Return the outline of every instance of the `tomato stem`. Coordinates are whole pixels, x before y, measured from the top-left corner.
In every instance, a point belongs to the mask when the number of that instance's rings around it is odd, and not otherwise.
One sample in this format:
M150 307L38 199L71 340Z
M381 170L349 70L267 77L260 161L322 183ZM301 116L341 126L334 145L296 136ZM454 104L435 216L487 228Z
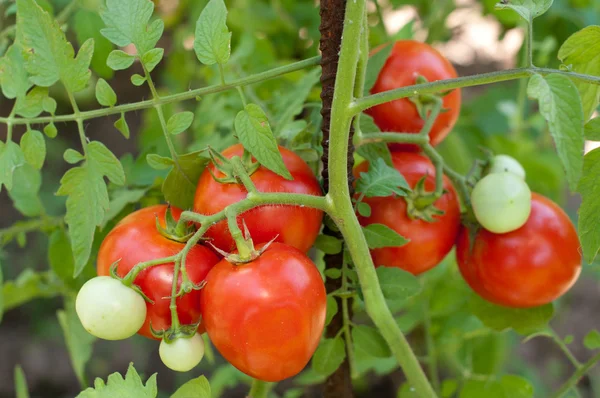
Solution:
M253 379L252 385L247 398L267 398L269 392L276 383L271 383L256 379Z
M560 398L564 396L572 389L576 387L577 384L584 375L597 364L600 360L600 353L598 353L589 360L579 367L573 374L556 392L551 398Z

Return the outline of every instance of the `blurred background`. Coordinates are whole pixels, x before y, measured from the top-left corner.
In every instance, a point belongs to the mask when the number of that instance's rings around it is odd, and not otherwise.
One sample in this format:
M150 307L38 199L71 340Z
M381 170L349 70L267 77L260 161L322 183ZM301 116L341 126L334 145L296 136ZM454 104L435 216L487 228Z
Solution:
M58 137L47 141L48 150L40 193L44 210L32 215L15 209L6 189L0 192L0 259L5 281L19 281L4 286L5 295L13 294L0 325L0 398L15 397L13 375L15 365L22 365L33 398L75 397L82 388L74 372L57 314L63 306L64 287L49 270L53 262L73 260L48 254L48 236L40 232L24 233L32 229L31 222L49 222L64 214L64 198L53 195L68 165L61 158L65 149L78 146L78 136L74 123L57 124ZM460 76L519 66L524 30L516 13L493 10L494 0L383 0L369 3L372 46L395 39L412 38L434 44L455 66ZM526 98L525 85L514 82L464 89L462 112L456 128L439 147L447 162L458 171L467 172L482 146L514 156L525 166L530 187L560 203L575 221L579 198L568 193L564 175L543 119ZM318 54L318 2L302 0L228 0L228 26L233 33L232 56L225 72L230 80ZM467 344L461 341L460 329L452 330L452 307L439 310L436 320L439 350L453 350L452 339L458 340L456 351L469 350L473 372L490 375L507 369L533 381L537 397L542 397L572 374L572 366L561 351L545 336L521 344L518 334L487 332ZM183 376L167 370L159 360L157 343L138 336L123 342L96 342L86 370L86 383L117 371L124 372L132 361L144 379L157 371L161 397L167 397L183 382L203 373L209 378L214 396L245 396L248 380L220 358L209 354L197 369ZM174 93L218 82L216 70L199 64L192 49L195 22L207 1L203 0L156 0L156 14L165 21L165 33L157 46L165 48L166 57L152 74L162 92ZM300 106L299 115L308 121L299 131L280 136L281 140L315 166L320 155L319 138L320 125L318 76L314 70L299 72L249 87L246 95L266 108L269 116L278 114L283 106ZM148 187L143 206L161 200L155 182L165 175L146 166L142 155L151 150L162 155L168 153L153 110L126 114L132 137L126 140L113 126L116 118L106 117L86 122L87 137L104 142L124 163L131 187ZM150 97L147 87L133 87L129 80L133 72L141 73L139 65L128 71L114 73L104 63L113 46L99 34L103 24L98 14L102 0L37 0L42 7L59 17L76 47L91 36L97 41L92 66L94 76L108 79L122 104ZM590 329L600 329L597 307L600 290L598 265L588 265L572 291L558 302L552 326L578 358L585 360L590 355L581 342ZM534 64L558 68L557 52L560 44L573 33L587 25L600 24L600 0L555 0L551 9L534 23ZM179 149L194 150L210 145L220 149L230 145L234 116L242 105L235 91L168 106L169 113L185 109L195 112L193 134L177 136ZM397 397L403 378L393 359L376 361L364 359L361 377L355 381L357 396ZM318 396L320 377L309 370L293 382L284 382L274 390L282 396ZM12 41L11 25L14 21L14 1L0 0L0 55ZM579 394L583 397L600 397L600 368L581 381ZM103 236L123 216L135 208L130 203L96 235L96 249ZM78 94L82 109L98 108L92 88ZM416 348L423 344L418 321L404 326ZM63 92L53 88L50 93L58 102L57 114L71 112ZM300 104L295 104L286 94L301 85L308 87ZM13 103L0 97L0 116L8 115ZM85 272L91 276L94 272L93 257ZM6 139L5 126L0 124L0 140ZM16 128L16 142L24 130ZM443 267L452 267L451 257ZM292 385L299 388L283 394ZM19 296L12 289L21 289Z

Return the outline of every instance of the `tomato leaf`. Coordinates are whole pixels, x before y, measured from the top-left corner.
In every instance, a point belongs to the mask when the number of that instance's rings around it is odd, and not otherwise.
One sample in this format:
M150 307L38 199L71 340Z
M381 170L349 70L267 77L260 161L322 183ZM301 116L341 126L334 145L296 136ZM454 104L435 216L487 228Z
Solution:
M158 155L158 154L151 153L146 156L146 160L150 167L157 170L161 170L168 169L174 166L175 162L171 158Z
M354 349L358 351L361 350L367 355L379 358L386 358L392 355L390 348L381 334L376 328L366 325L358 325L353 327L351 332Z
M100 33L101 29L105 26L99 14L100 4L94 3L86 3L86 7L77 9L72 18L72 25L77 41L80 47L87 39L94 39L94 52L91 62L91 66L98 76L109 79L115 74L107 64L107 58L113 47L112 43Z
M44 138L41 132L37 130L28 130L21 138L20 144L24 157L27 162L38 170L42 168L46 154L46 147Z
M26 269L14 280L6 281L2 287L2 294L4 301L4 310L8 311L34 299L45 297L53 297L61 293L63 286L61 282L50 272L43 272L37 273L30 269Z
M48 245L48 262L53 272L67 285L72 284L73 280L74 260L69 238L66 232L63 228L59 228L50 235Z
M16 392L16 398L30 398L26 378L24 373L20 365L16 365L14 372L14 381Z
M336 298L333 296L329 295L327 296L326 307L326 315L325 326L329 325L334 316L337 314L339 309Z
M130 81L131 79L132 84L136 86L140 86L144 84L145 83L147 79L143 76L139 74L134 74L133 76L132 74Z
M18 115L26 117L35 117L42 113L44 106L44 101L48 98L48 88L44 87L36 87L31 90L23 97L18 97L15 106L15 111Z
M145 385L131 362L124 379L120 373L114 373L109 375L106 384L101 378L96 378L94 384L94 388L89 388L80 393L76 398L106 398L125 397L148 398L156 398L158 393L156 379L156 373L150 376Z
M301 113L304 107L304 103L315 85L319 82L320 72L317 68L306 74L293 86L281 95L275 103L275 116L274 120L275 130L275 136L279 137L283 128L293 121L295 117Z
M600 26L595 25L586 27L572 35L563 43L558 52L558 57L564 65L574 72L596 76L600 76ZM579 91L582 100L585 120L589 118L597 107L600 100L600 86L575 80L574 83Z
M596 118L590 120L585 124L584 129L586 139L593 141L600 141L600 117L596 117Z
M323 376L328 376L337 370L346 358L346 352L345 343L341 336L332 339L328 338L322 340L314 354L312 360L312 367L314 371Z
M20 33L20 42L24 50L25 65L28 72L31 76L30 81L38 86L47 87L51 86L59 80L63 83L69 92L78 92L85 88L91 76L89 68L94 48L94 42L92 38L82 44L76 57L72 45L67 40L57 21L53 19L49 13L45 11L33 0L17 0L17 29Z
M371 164L377 161L378 158L384 160L385 164L390 167L393 167L393 163L392 161L391 154L388 147L386 143L367 143L369 144L362 145L357 149L357 153L364 158Z
M79 152L78 151L71 148L69 148L63 153L63 158L67 163L71 164L75 164L85 159L85 157Z
M541 113L549 124L549 128L555 142L559 157L566 171L567 179L571 191L575 191L582 171L583 161L582 155L584 144L583 130L584 120L580 96L574 83L566 77L556 74L551 74L545 77L537 74L530 78L527 90L529 96L538 99Z
M505 397L516 398L534 398L534 389L530 382L526 379L520 376L512 375L505 375L500 379L500 383L503 388L505 393Z
M421 291L421 285L418 279L410 273L399 268L382 266L377 268L376 271L379 281L381 290L386 300L395 301L404 300L417 294Z
M43 205L38 194L40 190L42 181L41 172L29 164L25 163L15 168L13 175L13 180L18 181L8 193L11 198L16 209L26 216L31 217L37 216L43 213L44 209Z
M402 246L410 241L397 233L397 232L383 224L371 224L362 228L362 229L370 249L373 249L385 247L395 247Z
M583 342L584 342L585 347L591 350L595 350L600 348L600 333L599 331L594 329L589 332L585 337Z
M208 381L205 376L201 376L188 381L183 385L169 398L188 398L192 397L197 398L211 398L211 390L210 385Z
M471 311L488 327L497 331L502 331L513 328L517 333L524 335L529 335L545 328L553 316L554 312L554 308L552 303L537 307L521 309L499 306L489 302L474 294L469 302Z
M583 175L579 183L578 191L582 197L582 203L579 209L578 227L578 231L584 257L588 263L592 263L600 250L600 230L598 226L600 223L600 202L598 199L600 196L600 184L598 184L598 177L600 174L600 147L584 155Z
M515 11L523 18L527 21L531 23L534 18L538 17L543 14L552 6L553 0L513 0L505 2L500 2L495 5L495 8L500 10L505 9L511 9Z
M465 381L458 397L461 398L479 398L483 397L490 398L505 398L504 390L502 386L498 381L488 380L478 380L470 379Z
M317 249L327 254L336 254L341 252L342 248L342 241L339 239L329 235L319 234L314 244Z
M11 99L24 97L33 84L29 81L29 77L25 68L25 60L22 53L21 48L16 45L12 45L8 49L5 54L0 60L0 86L5 97Z
M155 48L150 50L143 54L141 58L141 62L145 65L148 72L152 72L154 69L162 59L164 55L164 49L160 48Z
M3 183L9 191L13 188L13 174L16 168L24 164L25 160L22 150L16 143L9 141L5 143L0 140L0 190L1 192Z
M101 17L107 27L101 30L101 34L113 43L120 47L124 47L130 44L135 46L139 55L144 54L155 47L156 44L162 35L164 28L164 24L161 19L157 19L150 23L154 8L154 3L149 0L107 0L106 3L105 11L101 13Z
M95 91L95 95L97 100L100 105L110 107L114 106L117 102L117 98L116 94L110 85L104 79L100 78L97 82Z
M45 126L43 130L47 137L52 138L56 137L57 133L57 130L54 124L52 122Z
M245 109L239 112L235 119L235 129L239 139L242 144L257 160L262 165L279 175L289 180L293 179L284 163L276 141L271 130L268 120L264 112L258 105L252 104L248 104Z
M105 176L116 185L123 185L125 181L125 174L119 161L101 142L93 141L87 145L87 154L86 161L80 166L69 169L61 179L61 185L57 192L58 196L68 196L66 203L67 211L65 220L68 225L75 262L74 278L82 271L89 258L96 227L101 225L110 202L104 178Z
M364 89L365 93L369 92L372 88L377 80L379 74L390 54L393 47L392 43L383 47L370 57L367 66Z
M114 127L121 132L124 137L128 139L130 136L130 132L129 127L125 118L125 114L123 113L122 113L120 118L114 123Z
M140 201L144 196L148 192L149 188L141 188L139 189L120 189L112 192L110 202L109 209L106 213L100 227L103 228L108 224L108 222L118 215L125 207L127 205L131 203L136 203Z
M57 317L63 333L74 371L81 385L87 385L85 373L85 366L92 354L93 344L97 339L86 331L79 320L75 310L74 302L70 300L65 303L65 310L57 310Z
M162 191L167 201L177 207L184 209L191 209L193 205L193 201L197 183L200 175L209 161L209 158L203 157L204 151L198 151L179 156L175 164L164 181L162 187Z
M187 111L181 112L173 115L169 119L167 123L167 131L171 134L175 135L179 134L189 128L193 122L194 116L193 112Z
M226 24L227 13L227 9L223 0L210 0L200 15L196 23L194 46L195 53L199 61L206 65L212 65L216 63L223 65L228 62L231 52L231 35Z
M124 70L128 68L133 64L135 60L135 56L131 55L120 50L114 50L109 53L108 57L106 62L109 67L114 70Z
M366 197L383 197L395 194L399 196L406 196L407 192L410 192L410 188L404 178L396 169L386 165L385 161L381 158L370 164L369 171L360 173L360 177L357 181L356 187L356 191L362 194Z
M360 215L364 217L370 217L372 210L369 204L368 204L364 202L360 202L356 205L359 215Z

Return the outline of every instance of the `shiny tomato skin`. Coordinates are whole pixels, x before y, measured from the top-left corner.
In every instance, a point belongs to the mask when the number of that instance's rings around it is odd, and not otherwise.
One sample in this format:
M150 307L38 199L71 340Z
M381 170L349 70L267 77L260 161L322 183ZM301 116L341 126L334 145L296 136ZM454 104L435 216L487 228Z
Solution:
M568 291L578 278L581 270L581 257L577 233L569 218L559 206L546 197L533 192L531 213L525 225L514 231L503 234L497 234L481 229L477 233L472 251L469 251L469 233L466 227L462 229L457 242L457 259L460 271L471 288L483 298L498 305L517 308L525 308L543 305L556 299Z
M313 244L320 230L323 215L321 210L306 207L279 205L259 206L238 216L238 224L242 229L242 218L246 223L255 244L267 243L277 236L276 241L293 246L304 252L308 251ZM287 180L262 166L250 176L259 192L277 192L298 193L322 196L322 191L316 178L309 166L296 153L279 146L284 162L294 180ZM199 213L209 215L219 212L229 205L240 201L246 198L247 192L241 184L223 184L214 180L208 169L218 177L224 176L211 163L200 177L195 195L194 210ZM223 220L208 230L205 236L211 239L210 243L222 250L230 252L236 249L235 243L230 234L227 221ZM227 158L243 155L243 147L239 143L221 152Z
M306 255L295 248L285 244L273 243L259 258L249 263L234 265L223 259L209 273L201 300L204 324L211 340L223 357L241 371L255 378L266 381L279 381L293 376L302 371L318 346L323 331L326 312L326 291L320 274L314 264Z
M417 275L430 269L442 261L452 248L460 227L460 209L455 191L450 181L444 176L444 187L447 192L435 202L435 206L445 213L441 216L435 216L436 221L432 223L419 219L411 219L407 214L407 204L405 198L396 196L364 198L364 202L370 205L372 214L368 217L358 216L359 222L364 226L372 224L384 224L411 241L401 247L387 247L370 250L376 267L381 266L397 267ZM426 174L425 188L431 193L435 188L435 168L429 159L421 154L409 152L392 152L392 159L394 166L405 178L412 188ZM359 178L361 172L368 172L368 162L363 162L354 169L355 178Z
M395 43L389 56L380 73L370 93L375 94L416 84L416 77L421 74L430 82L458 77L456 71L450 62L436 50L427 44L411 40L400 40ZM383 131L417 133L422 129L424 122L419 115L416 106L407 97L370 108L366 112L373 117L376 124ZM440 113L430 131L430 143L435 146L440 143L449 133L457 121L460 112L461 100L461 92L457 89L444 96L442 108L447 110ZM415 146L409 145L391 144L392 149L414 150Z
M155 225L157 215L164 227L167 205L157 205L144 208L130 214L123 219L111 230L102 243L98 254L97 269L98 275L105 276L110 274L110 266L119 259L117 274L123 278L137 263L174 255L183 250L184 244L166 238L158 232ZM174 262L146 268L137 276L134 282L155 304L147 303L147 318L138 333L146 337L154 339L150 330L150 322L155 330L167 330L171 324L171 316L169 308L173 276ZM190 251L186 260L186 268L191 282L197 284L203 281L210 270L219 260L213 251L201 245L196 245ZM177 299L178 315L181 324L193 324L198 322L201 317L199 302L203 290L194 290ZM173 216L177 221L182 210L171 207ZM205 332L201 324L198 332ZM179 287L181 283L181 275L179 275Z

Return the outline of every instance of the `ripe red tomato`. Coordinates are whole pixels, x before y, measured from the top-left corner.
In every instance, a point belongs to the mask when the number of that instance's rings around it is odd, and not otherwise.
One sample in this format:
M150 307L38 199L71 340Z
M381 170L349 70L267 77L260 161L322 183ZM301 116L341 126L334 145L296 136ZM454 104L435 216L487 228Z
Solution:
M366 226L372 224L384 224L411 241L399 247L387 247L371 250L372 255L375 266L387 266L401 268L416 275L426 271L439 264L449 252L453 246L460 227L460 210L455 191L449 180L444 176L444 188L447 192L435 202L435 207L445 212L442 216L435 216L435 222L431 223L420 219L411 219L407 213L407 203L404 197L393 196L364 198L364 202L370 205L372 214L368 217L358 216L361 225ZM425 187L427 191L432 192L435 188L435 168L428 158L420 154L408 152L392 152L392 160L395 168L403 175L412 188L426 174ZM368 162L363 162L356 167L354 171L355 177L359 178L360 173L368 171Z
M576 230L563 210L549 199L533 192L530 216L524 226L514 231L503 234L495 234L483 229L478 230L471 252L469 242L469 233L466 227L462 229L457 242L457 258L460 271L471 288L486 300L504 306L519 308L533 307L549 303L564 294L575 282L581 270L581 261L580 246Z
M142 209L130 214L118 223L102 242L98 255L97 266L98 275L104 276L109 275L111 265L118 260L117 274L123 278L137 263L174 255L183 249L184 244L168 239L159 233L155 226L157 215L164 227L167 205L157 205ZM134 282L155 304L147 303L147 318L138 333L149 338L153 338L150 329L150 321L154 330L166 330L171 326L170 300L173 277L174 263L168 263L147 268L138 275ZM197 244L190 251L186 260L186 269L191 282L197 284L203 281L211 268L218 262L218 258L210 249ZM177 299L178 314L181 324L193 324L199 322L201 315L199 301L203 290L194 290ZM181 210L171 207L173 217L177 220L181 214ZM179 287L181 284L181 275L179 275ZM201 325L199 332L205 331Z
M235 265L223 258L209 273L201 300L204 324L211 340L220 353L234 366L243 372L255 378L266 381L278 381L294 376L305 367L318 345L323 331L326 312L326 292L320 273L310 259L296 248L281 243L272 243L260 257L250 263Z
M374 94L416 84L416 77L421 74L430 82L458 77L451 63L436 50L427 44L411 40L401 40L396 42L371 91ZM376 124L383 131L417 133L422 129L424 122L419 115L416 106L407 97L376 106L367 110L367 113L373 117ZM431 145L438 145L449 133L458 119L461 103L461 92L457 89L444 96L442 109L446 110L439 114L429 134ZM390 146L399 149L413 149L414 146L394 144Z
M293 246L306 253L313 244L320 230L323 215L322 211L311 208L295 206L275 205L271 206L259 206L238 216L238 223L242 228L242 218L246 223L255 244L267 243L277 236L276 241ZM282 147L278 147L284 162L294 180L287 180L262 166L250 176L259 192L277 192L298 193L321 196L322 192L316 177L305 161L293 152ZM224 177L211 163L200 177L195 196L194 209L198 213L209 215L219 212L229 205L242 200L247 196L247 190L240 184L223 184L214 180L209 170L218 177ZM211 239L211 243L221 250L228 251L236 250L235 243L230 234L227 221L223 220L208 230L205 236ZM243 147L238 144L225 150L222 154L227 158L243 155Z

